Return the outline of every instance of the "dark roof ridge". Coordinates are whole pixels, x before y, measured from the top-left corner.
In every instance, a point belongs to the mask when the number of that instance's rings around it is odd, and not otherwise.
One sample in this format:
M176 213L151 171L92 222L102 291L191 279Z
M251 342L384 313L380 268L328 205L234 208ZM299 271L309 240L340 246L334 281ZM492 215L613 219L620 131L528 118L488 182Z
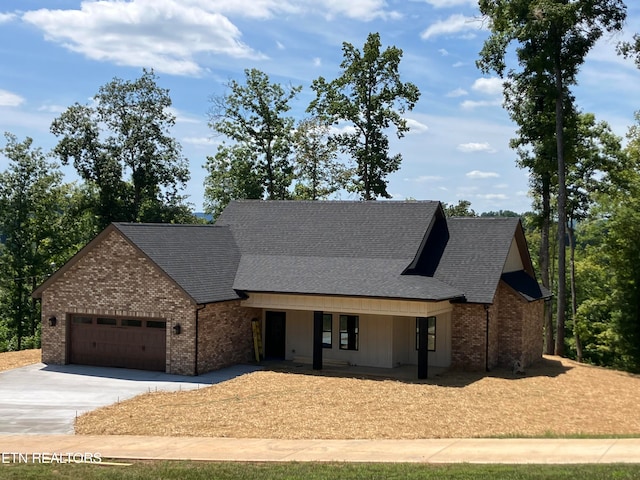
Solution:
M186 223L188 224L173 223L151 222L113 222L113 225L118 226L122 225L127 226L136 226L159 227L207 227L205 228L216 227L221 228L226 226L222 225L206 224Z

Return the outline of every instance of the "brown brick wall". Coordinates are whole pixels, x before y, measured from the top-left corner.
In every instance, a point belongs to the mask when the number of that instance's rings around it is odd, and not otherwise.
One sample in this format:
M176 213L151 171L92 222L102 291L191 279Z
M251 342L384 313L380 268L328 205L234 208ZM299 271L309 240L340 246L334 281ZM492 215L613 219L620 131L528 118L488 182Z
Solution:
M499 321L500 341L499 365L511 368L515 360L520 360L525 367L541 359L543 344L543 334L542 329L544 301L540 300L532 302L528 302L506 284L501 281L498 287L496 297L500 299Z
M230 365L249 362L254 360L251 318L261 318L261 310L257 309L242 307L239 300L226 302L210 304L200 311L198 315L199 328L198 339L198 373L203 373Z
M452 313L452 367L461 368L467 370L483 370L485 366L486 334L486 315L484 305L478 304L455 304Z
M193 374L195 370L195 306L186 295L143 255L113 230L107 234L47 288L42 295L42 354L44 363L63 364L68 363L67 340L68 314L82 313L134 317L160 318L167 321L167 373ZM182 334L173 335L172 326L181 323ZM54 315L58 320L56 327L50 327L47 319Z
M498 287L493 305L489 306L489 367L512 367L514 360L520 360L526 367L542 358L542 329L544 300L528 302L501 280ZM486 351L486 312L483 304L454 304L452 316L452 366L468 370L484 370L486 365L485 361Z

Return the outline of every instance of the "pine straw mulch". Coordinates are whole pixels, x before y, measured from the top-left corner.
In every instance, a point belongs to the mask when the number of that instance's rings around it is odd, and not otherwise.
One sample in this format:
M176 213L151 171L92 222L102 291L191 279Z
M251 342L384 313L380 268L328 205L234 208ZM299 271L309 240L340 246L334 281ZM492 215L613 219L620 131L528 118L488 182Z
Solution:
M95 434L297 439L397 439L508 436L640 434L640 376L586 365L555 357L547 357L518 377L507 371L494 372L487 376L462 372L448 372L435 379L411 382L260 371L209 387L187 392L145 394L130 400L85 414L78 418L75 429L77 434Z
M0 371L3 371L25 366L41 362L41 349L31 349L29 350L25 350L0 353Z

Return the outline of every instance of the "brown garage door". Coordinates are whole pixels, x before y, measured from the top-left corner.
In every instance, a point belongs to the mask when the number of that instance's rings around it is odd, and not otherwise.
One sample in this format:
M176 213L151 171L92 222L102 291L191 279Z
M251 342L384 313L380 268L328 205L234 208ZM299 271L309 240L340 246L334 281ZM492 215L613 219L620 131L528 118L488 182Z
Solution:
M103 316L73 315L71 319L70 344L70 363L99 366L116 367L161 371L165 371L166 353L166 324L165 320L120 318Z

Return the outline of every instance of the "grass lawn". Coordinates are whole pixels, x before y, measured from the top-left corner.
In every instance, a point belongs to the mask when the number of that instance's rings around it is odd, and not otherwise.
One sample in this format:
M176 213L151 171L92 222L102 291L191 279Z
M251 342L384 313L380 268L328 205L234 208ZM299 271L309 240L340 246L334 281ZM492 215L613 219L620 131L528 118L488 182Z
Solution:
M81 478L86 480L169 479L183 480L228 479L304 479L308 480L333 479L484 479L490 480L569 479L583 480L588 479L640 479L640 465L469 465L382 464L289 463L285 464L261 463L203 463L181 462L140 462L125 466L77 465L30 465L18 464L0 465L0 479L72 479Z

